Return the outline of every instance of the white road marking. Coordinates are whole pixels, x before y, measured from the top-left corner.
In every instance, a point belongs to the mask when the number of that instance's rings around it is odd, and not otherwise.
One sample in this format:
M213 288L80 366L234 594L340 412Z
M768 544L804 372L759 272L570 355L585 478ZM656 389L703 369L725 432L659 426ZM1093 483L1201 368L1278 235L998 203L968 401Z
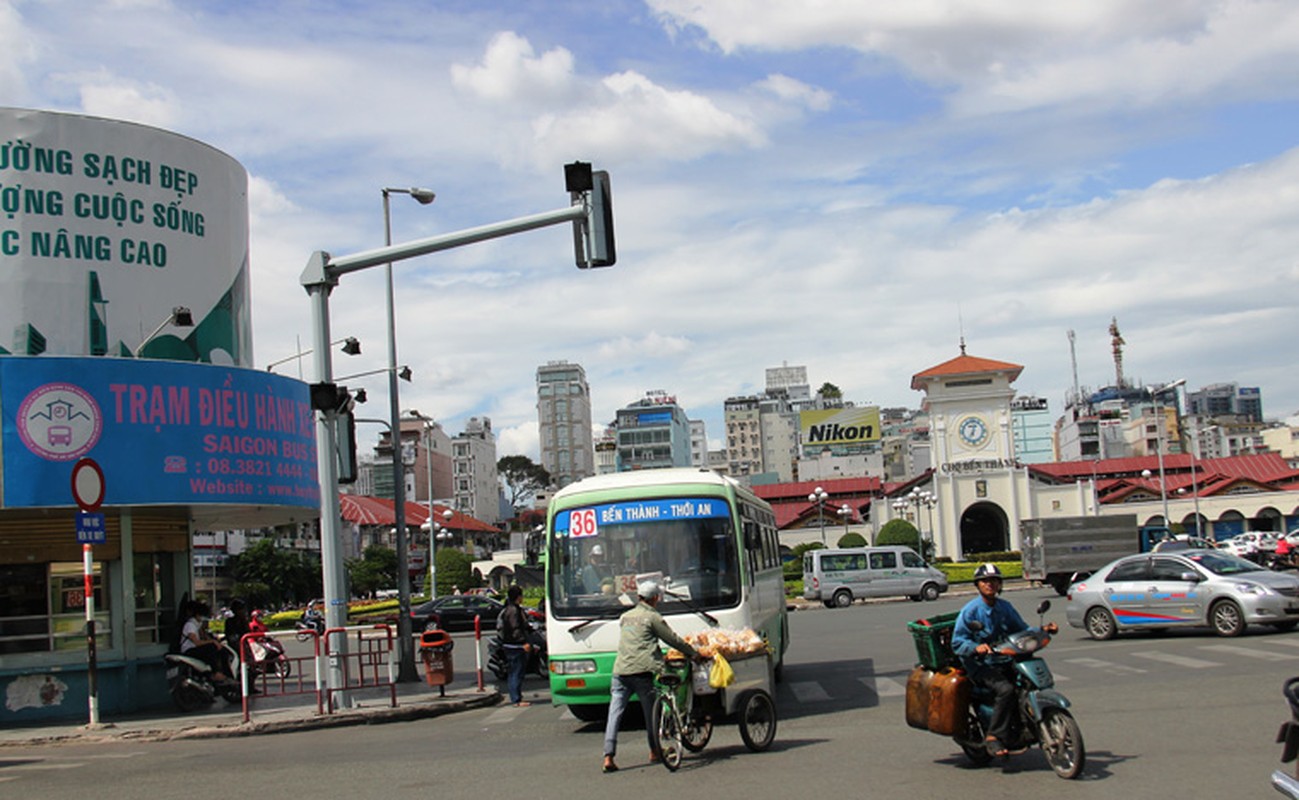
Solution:
M1071 659L1066 659L1067 662L1081 666L1111 672L1142 674L1147 670L1097 659L1087 658L1073 658Z
M1133 652L1132 656L1161 662L1176 666L1195 669L1223 666L1221 663L1161 652L1152 651L1150 652Z
M906 695L906 688L904 684L894 679L886 677L865 677L858 679L868 688L875 692L878 697L901 697Z
M801 681L788 684L791 690L800 702L804 703L811 702L825 702L831 699L829 695L819 683L814 681Z
M1220 644L1203 646L1200 649L1242 656L1255 659L1269 661L1294 661L1294 654L1271 652L1235 645Z

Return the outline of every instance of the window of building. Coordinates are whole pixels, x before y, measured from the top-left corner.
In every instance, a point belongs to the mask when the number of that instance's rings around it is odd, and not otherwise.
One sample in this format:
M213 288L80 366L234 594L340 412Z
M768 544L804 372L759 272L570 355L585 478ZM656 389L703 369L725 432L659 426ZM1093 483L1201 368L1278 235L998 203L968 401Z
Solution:
M0 654L75 650L85 648L85 599L83 565L76 562L57 562L46 565L0 565L0 596L5 601L0 603ZM93 575L97 644L105 649L113 646L113 633L110 627L110 610L107 606L102 563L95 563Z
M174 557L169 553L135 553L134 557L135 625L135 642L140 643L170 643L170 638L177 628L178 599L175 593Z

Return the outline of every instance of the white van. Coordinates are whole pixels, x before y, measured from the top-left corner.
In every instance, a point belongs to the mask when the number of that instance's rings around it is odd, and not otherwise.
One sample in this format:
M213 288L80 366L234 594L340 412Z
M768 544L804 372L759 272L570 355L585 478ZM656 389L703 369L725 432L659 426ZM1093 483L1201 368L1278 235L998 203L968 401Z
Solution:
M863 548L821 549L807 551L803 558L804 599L819 600L827 607L846 607L858 598L904 596L916 600L934 600L949 587L946 574L928 564L910 548L903 546L883 546Z

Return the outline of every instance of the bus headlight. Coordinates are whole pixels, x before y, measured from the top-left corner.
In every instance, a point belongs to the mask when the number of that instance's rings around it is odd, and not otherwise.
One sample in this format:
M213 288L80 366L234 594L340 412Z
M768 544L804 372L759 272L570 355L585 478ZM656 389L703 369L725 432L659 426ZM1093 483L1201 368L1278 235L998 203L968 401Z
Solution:
M597 672L596 661L588 659L575 659L577 660L554 661L550 661L549 666L551 672L558 675L568 675L589 674Z

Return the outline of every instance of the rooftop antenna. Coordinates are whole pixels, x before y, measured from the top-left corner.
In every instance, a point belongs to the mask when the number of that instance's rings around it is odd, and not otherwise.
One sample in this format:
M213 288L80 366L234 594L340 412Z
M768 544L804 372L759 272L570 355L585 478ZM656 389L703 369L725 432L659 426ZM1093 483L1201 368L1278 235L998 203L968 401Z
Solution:
M1067 337L1069 342L1073 383L1073 394L1072 403L1077 403L1080 399L1080 392L1076 354L1076 335L1073 329L1067 330Z
M1112 350L1116 373L1116 388L1123 389L1126 385L1123 374L1122 361L1122 346L1126 343L1121 336L1117 323L1116 317L1112 317L1112 320L1108 330L1111 336Z
M966 345L963 328L963 313L960 305L958 302L958 315L959 337L959 343L960 351L962 356L966 355Z

